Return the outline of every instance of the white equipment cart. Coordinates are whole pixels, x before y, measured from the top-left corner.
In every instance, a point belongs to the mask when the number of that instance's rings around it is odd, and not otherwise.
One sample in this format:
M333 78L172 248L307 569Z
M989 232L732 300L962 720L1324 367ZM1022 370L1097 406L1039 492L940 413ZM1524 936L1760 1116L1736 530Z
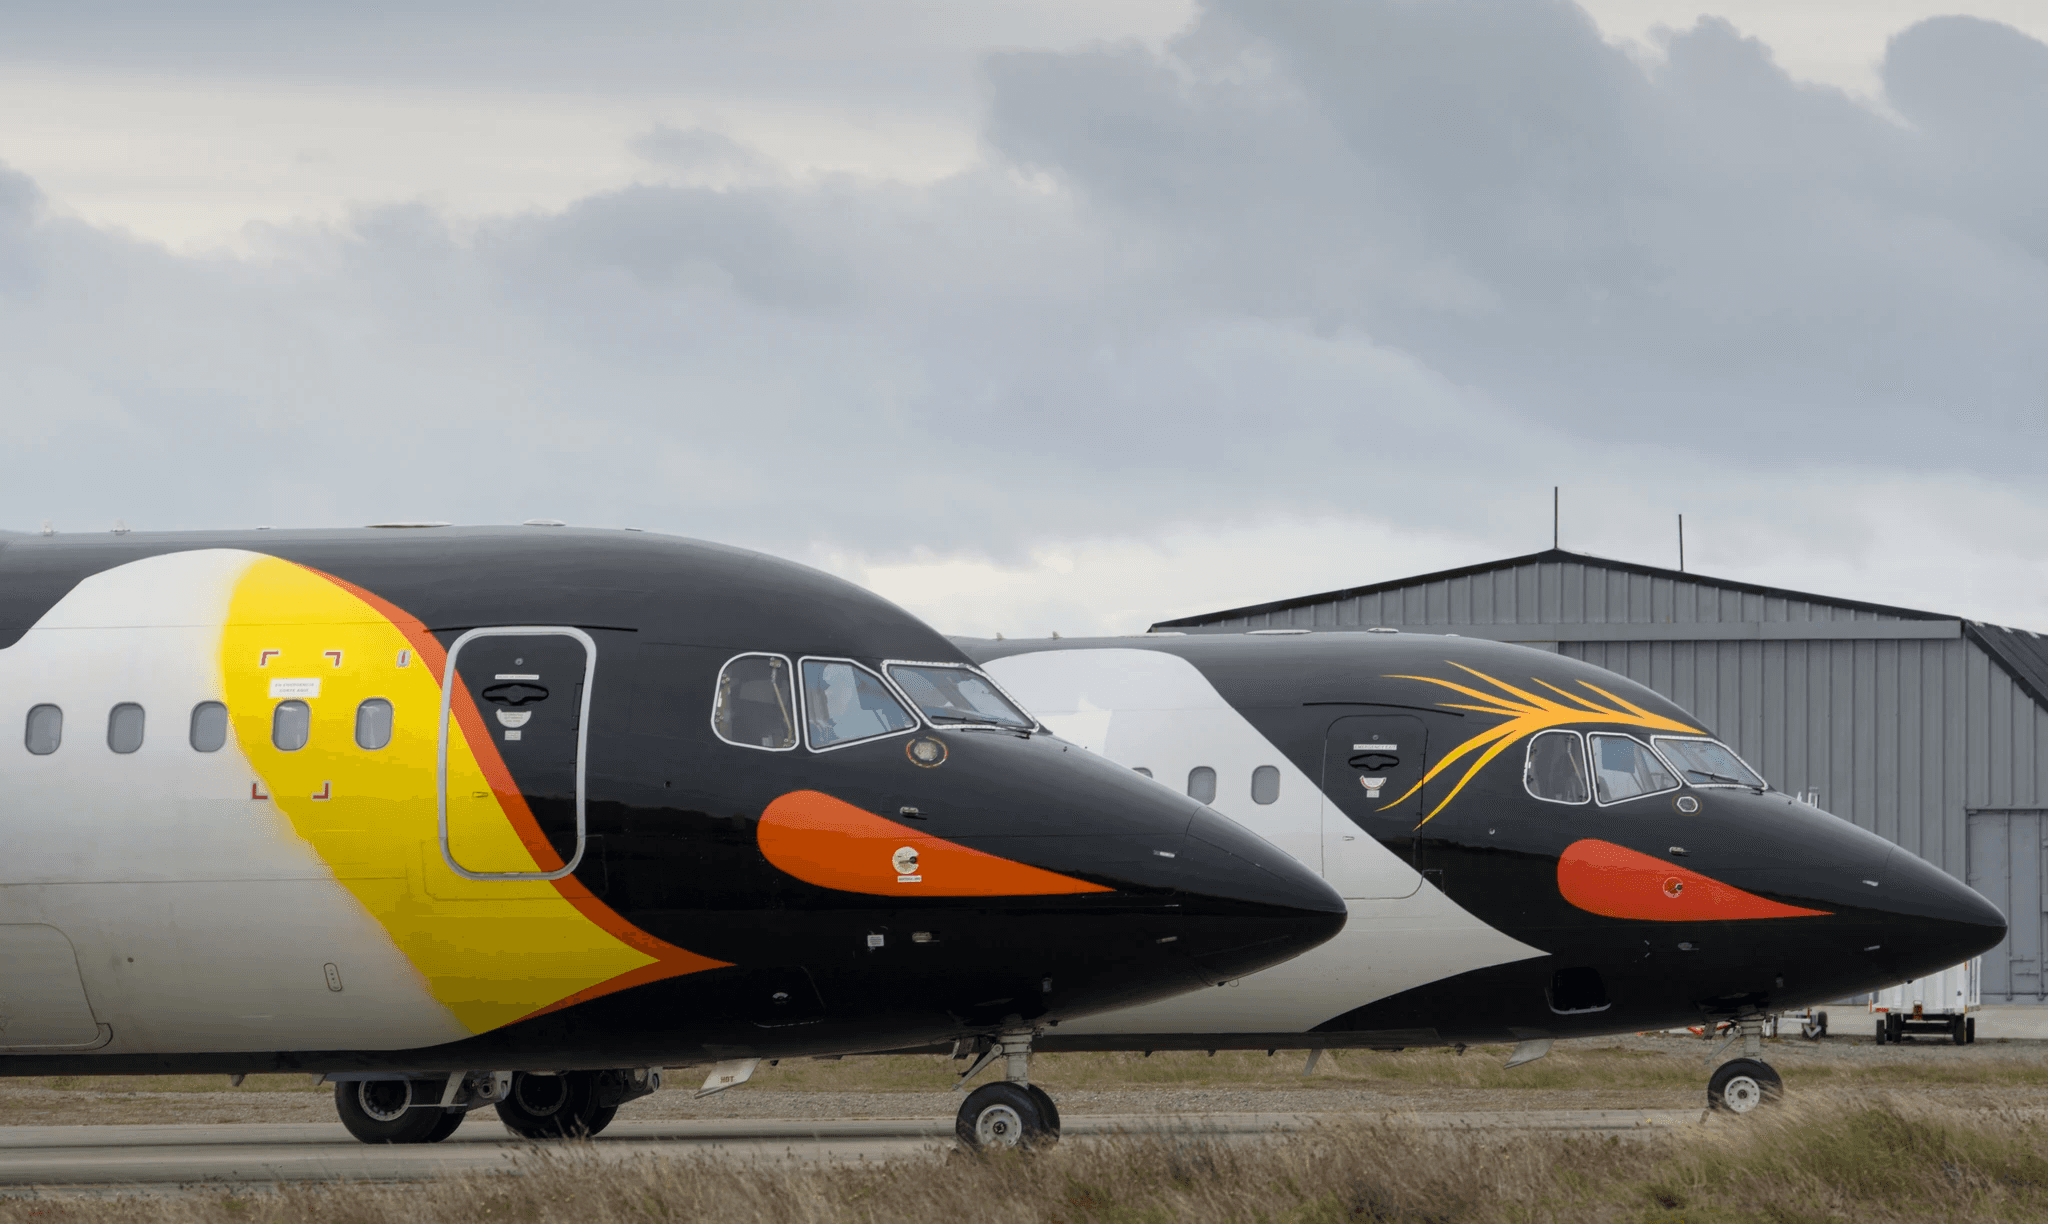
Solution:
M1869 1006L1875 1017L1875 1041L1897 1043L1907 1034L1947 1035L1957 1046L1975 1041L1975 1018L1967 1014L1981 1005L1981 957L1877 992Z

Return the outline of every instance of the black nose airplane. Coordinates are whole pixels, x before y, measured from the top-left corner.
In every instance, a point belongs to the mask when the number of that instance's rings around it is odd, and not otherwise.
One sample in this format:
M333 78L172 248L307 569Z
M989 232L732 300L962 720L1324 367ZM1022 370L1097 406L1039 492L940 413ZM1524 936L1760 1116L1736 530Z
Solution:
M0 970L10 1014L0 1038L0 1075L309 1071L328 1074L349 1130L368 1142L434 1142L483 1104L526 1135L596 1133L624 1100L654 1090L662 1065L715 1063L714 1083L742 1080L755 1060L961 1040L1008 1056L1008 1079L980 1088L961 1110L969 1137L1056 1130L1053 1102L1027 1079L1033 1037L1090 1014L1215 985L1281 962L1333 936L1346 907L1317 875L1217 813L1048 734L934 631L886 601L814 570L733 548L631 532L403 525L379 530L0 536L0 710L22 728L20 746L0 751Z
M1539 1056L1553 1039L1733 1020L1749 1048L1710 1080L1710 1101L1740 1109L1779 1092L1778 1075L1754 1056L1763 1016L1900 982L1962 961L1999 943L2006 920L1983 896L1904 849L1775 789L1686 711L1619 674L1512 644L1413 633L1257 631L1247 634L1003 642L955 640L1057 733L1208 804L1320 871L1347 900L1352 918L1340 936L1312 953L1219 990L1168 1000L1066 1026L1043 1049L1390 1047L1487 1041L1520 1043L1517 1058Z

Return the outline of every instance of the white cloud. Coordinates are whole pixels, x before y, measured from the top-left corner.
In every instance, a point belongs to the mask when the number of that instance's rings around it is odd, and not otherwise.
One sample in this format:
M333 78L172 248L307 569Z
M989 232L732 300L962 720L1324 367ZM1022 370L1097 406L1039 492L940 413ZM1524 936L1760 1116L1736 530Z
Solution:
M13 478L0 487L0 521L77 528L559 518L672 530L821 558L963 631L1134 630L1156 618L1534 550L1549 541L1549 486L1566 486L1565 544L1614 555L1671 560L1673 514L1687 513L1696 565L1730 575L2044 625L2041 494L2048 201L2048 48L2005 26L1944 20L1900 34L1883 69L1893 116L1788 76L1763 45L1716 21L1673 35L1655 56L1615 47L1584 13L1559 3L1215 2L1175 38L989 56L974 160L930 180L793 167L739 123L688 115L621 130L602 153L631 163L621 182L549 205L472 212L404 202L354 210L345 222L252 227L234 253L178 254L43 207L23 178L0 184L0 410Z

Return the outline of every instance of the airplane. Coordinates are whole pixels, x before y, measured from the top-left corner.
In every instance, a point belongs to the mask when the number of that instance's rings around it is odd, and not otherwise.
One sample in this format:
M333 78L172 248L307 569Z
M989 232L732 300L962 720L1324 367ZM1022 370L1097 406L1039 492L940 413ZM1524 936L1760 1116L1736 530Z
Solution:
M1033 1039L1086 1015L1239 979L1333 937L1346 906L1319 877L1222 815L1043 732L933 629L875 595L807 567L716 544L630 531L410 525L346 530L0 535L0 715L22 721L20 746L0 750L0 1075L314 1072L333 1082L340 1120L365 1143L433 1143L486 1104L517 1134L594 1135L670 1066L711 1063L720 1083L744 1080L756 1060L869 1051L922 1042L985 1041L1008 1070L964 1101L956 1125L971 1146L1057 1135L1057 1107L1028 1076Z
M1782 1077L1759 1056L1766 1016L1915 978L1996 946L2007 922L1986 898L1903 848L1777 790L1689 712L1622 675L1526 646L1378 628L1047 640L953 639L1005 689L1066 740L1201 801L1317 869L1346 899L1352 918L1337 938L1289 962L1209 990L1085 1019L1047 1036L1041 1050L1310 1049L1310 1068L1322 1049L1515 1043L1510 1066L1544 1055L1556 1039L1730 1022L1744 1049L1708 1079L1709 1105L1743 1113L1782 1094Z

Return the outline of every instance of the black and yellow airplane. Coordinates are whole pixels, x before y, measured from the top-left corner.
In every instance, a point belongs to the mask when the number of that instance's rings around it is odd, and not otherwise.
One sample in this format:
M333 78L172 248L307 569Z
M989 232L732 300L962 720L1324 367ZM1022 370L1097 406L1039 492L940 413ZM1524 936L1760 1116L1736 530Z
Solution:
M1526 647L1424 633L1283 631L1042 641L955 641L1057 734L1210 806L1319 871L1347 899L1351 919L1339 937L1290 962L1214 989L1089 1018L1050 1034L1041 1049L1381 1048L1477 1042L1517 1042L1519 1060L1541 1055L1558 1038L1732 1022L1748 1047L1709 1079L1709 1102L1741 1111L1779 1093L1780 1076L1756 1055L1761 1024L1768 1015L1886 986L1956 964L1999 943L2006 920L1986 898L1903 848L1775 789L1688 711L1616 673Z
M411 529L0 536L0 711L22 729L18 746L0 751L0 1075L311 1071L333 1079L341 1119L366 1142L434 1142L483 1104L526 1135L593 1133L672 1065L747 1061L962 1041L1008 1057L1007 1076L968 1097L959 1124L970 1144L1057 1130L1057 1111L1027 1075L1032 1039L1082 1017L1244 977L1328 940L1345 922L1344 903L1319 877L1219 813L1044 732L937 633L885 600L814 570L733 548L631 532L426 526Z

